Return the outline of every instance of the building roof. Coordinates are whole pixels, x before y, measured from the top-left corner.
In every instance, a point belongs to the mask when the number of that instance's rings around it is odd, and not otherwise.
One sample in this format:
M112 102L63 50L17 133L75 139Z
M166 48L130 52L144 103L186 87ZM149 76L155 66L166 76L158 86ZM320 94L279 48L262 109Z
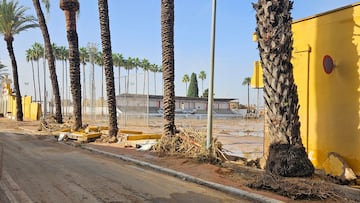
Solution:
M308 20L322 16L337 12L343 10L350 8L352 8L356 6L359 6L360 4L360 2L356 2L358 3L355 3L341 7L331 10L317 14L303 18L296 20L293 21L293 23L297 23Z
M195 101L193 100L202 101L207 101L208 99L209 98L199 97L189 97L179 96L175 96L175 100L188 100ZM146 98L147 96L148 95L132 94L122 94L119 96L124 97L135 98ZM232 98L214 98L214 101L223 102L229 102L238 99ZM149 95L149 98L152 99L163 99L163 96L161 95Z

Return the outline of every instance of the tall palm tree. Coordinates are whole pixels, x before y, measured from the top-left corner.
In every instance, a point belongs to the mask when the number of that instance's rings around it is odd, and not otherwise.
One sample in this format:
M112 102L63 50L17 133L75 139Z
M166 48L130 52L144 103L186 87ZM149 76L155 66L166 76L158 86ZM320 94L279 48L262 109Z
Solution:
M151 64L150 71L152 71L154 75L154 95L156 95L156 73L159 72L159 66L156 64Z
M68 89L67 91L68 85L68 81L67 66L67 62L69 55L68 49L64 46L59 46L61 47L58 47L59 56L59 60L61 60L62 64L62 89L63 105L65 105L65 101L66 101L69 99L68 94ZM64 112L67 113L67 103L65 109L64 107Z
M28 63L30 60L32 68L33 85L34 91L35 101L37 101L36 87L35 80L34 63L33 65L34 58L35 58L33 49L27 49L26 52L26 59Z
M34 56L34 60L37 62L37 75L38 83L39 97L39 101L42 102L41 90L40 77L40 70L39 63L41 58L43 58L44 54L44 49L41 43L35 42L32 46Z
M79 56L78 35L76 29L76 13L78 12L80 5L78 0L60 0L60 7L65 13L66 24L67 38L69 46L70 77L72 100L73 98L73 113L75 118L74 127L73 125L74 130L79 130L82 126L82 122L81 99L81 94L80 71L80 60Z
M103 58L104 65L106 77L106 86L108 101L109 123L110 128L109 129L109 136L113 138L109 142L117 142L117 133L118 131L117 120L116 104L115 89L114 76L111 45L109 18L108 9L108 4L107 0L99 0L98 3L101 35Z
M256 31L258 38L258 48L264 73L264 93L265 105L267 117L266 121L271 142L266 164L266 170L270 173L283 176L309 176L313 174L314 168L307 155L303 146L300 134L300 124L298 112L299 107L298 100L297 87L294 82L293 71L293 67L291 63L293 41L292 40L292 32L291 27L292 21L291 12L293 1L289 0L259 0L253 6L256 11L257 26Z
M86 47L80 47L80 54L79 52L80 61L83 67L82 69L83 75L82 73L83 81L83 115L86 109L86 74L85 70L86 62L90 61L89 60L89 54Z
M49 70L51 82L52 84L52 90L54 98L55 108L56 110L55 115L57 123L62 123L62 118L61 101L58 82L57 77L55 64L55 60L51 44L51 42L48 30L44 16L41 7L39 0L33 0L33 2L37 15L39 23L40 28L42 32L43 37L45 46L45 51L48 63ZM45 5L48 14L50 6L49 1L50 0L42 0L42 1Z
M129 84L130 70L134 68L134 64L133 60L134 62L133 58L129 57L125 60L124 67L124 69L127 70L127 78L126 85L125 89L126 89L125 91L128 95L129 91Z
M185 83L186 87L185 91L186 90L185 96L186 94L187 96L188 89L187 85L190 81L190 78L188 74L184 74L183 79L182 77L182 82Z
M3 0L0 4L0 32L4 37L7 47L11 61L13 75L14 85L16 96L16 119L19 121L23 121L22 100L20 91L18 74L17 63L13 47L14 35L19 33L30 28L38 27L36 20L33 16L29 15L25 15L25 13L28 9L25 7L18 4L18 2Z
M250 77L246 77L246 79L245 77L242 83L242 85L247 86L247 113L251 112L250 111L250 100L249 102L250 98L250 87L251 79Z
M123 54L115 53L111 56L113 56L113 65L116 67L118 67L118 93L119 97L121 93L121 67L125 66L124 65L124 59L122 55Z
M142 60L140 64L140 65L142 68L144 72L143 87L143 95L145 95L146 78L146 74L147 76L149 69L150 71L151 66L150 62L146 59L142 59Z
M97 52L96 56L95 57L95 62L101 69L101 111L102 109L101 113L102 117L104 114L103 109L104 93L104 70L103 65L104 67L104 62L103 53L101 52Z
M96 44L94 43L88 43L87 47L89 55L89 61L91 65L90 76L89 82L90 94L90 100L91 112L92 116L95 116L95 104L96 96L95 77L95 72L96 54L98 53L98 49Z
M205 71L200 71L199 75L198 76L200 80L201 78L202 84L202 95L204 91L203 86L203 82L206 78L206 74Z
M162 57L163 77L164 85L163 108L164 112L163 133L166 136L173 136L176 134L175 117L175 87L174 80L175 76L174 59L174 0L161 0L161 27L162 49Z
M137 57L133 59L134 66L135 72L135 94L137 94L138 84L137 86L138 82L137 75L138 69L141 65L142 67L142 61L139 61L141 60ZM144 77L145 79L145 76Z

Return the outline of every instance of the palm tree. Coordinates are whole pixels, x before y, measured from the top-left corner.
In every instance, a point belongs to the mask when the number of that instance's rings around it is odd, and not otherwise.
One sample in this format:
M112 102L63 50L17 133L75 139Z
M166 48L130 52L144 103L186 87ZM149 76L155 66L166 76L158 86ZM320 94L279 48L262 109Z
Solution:
M104 92L104 67L103 69L104 64L103 57L103 53L101 52L97 52L97 54L95 56L95 62L99 67L100 65L101 71L101 110L102 110L101 114L103 117L104 112L103 111Z
M6 68L5 70L6 66L0 62L0 81L1 81L6 77L4 76L8 74L3 71L7 71L7 70Z
M206 78L206 74L205 71L200 71L199 75L198 76L200 80L201 78L202 84L202 95L204 92L203 86L203 82Z
M135 94L137 94L137 88L138 90L137 86L138 87L137 85L138 84L137 80L138 82L137 77L137 73L139 66L142 66L142 61L139 61L141 60L137 57L133 59L134 66L135 70ZM144 81L145 84L145 79ZM143 77L145 78L145 76Z
M121 80L120 82L121 76L121 67L124 66L124 60L122 54L116 53L115 53L112 55L113 59L113 65L116 67L118 67L118 93L119 97L121 93Z
M110 142L117 142L117 134L118 130L117 121L116 102L115 91L114 76L112 56L110 33L109 17L108 12L108 4L107 0L99 0L98 2L101 36L103 55L103 61L105 70L106 78L106 87L108 100L109 122L109 135L112 139L111 138Z
M289 0L259 0L253 6L256 11L257 26L256 31L258 38L258 48L264 73L264 93L265 105L267 117L266 121L271 144L269 148L269 152L266 164L266 171L273 174L283 176L311 176L314 172L314 168L307 155L303 146L300 134L300 124L298 112L299 107L298 100L297 87L294 82L293 71L293 67L291 63L292 53L292 34L291 27L292 21L291 12L293 1Z
M147 59L142 59L141 63L140 63L142 68L144 72L143 87L143 95L145 95L146 78L146 74L147 75L149 70L151 67L151 65Z
M33 64L34 58L35 58L33 49L27 49L26 52L26 59L28 63L30 61L31 62L32 70L33 83L34 91L35 101L37 101L36 87L35 80L34 66Z
M159 72L159 66L156 64L151 64L150 71L152 71L154 74L154 95L156 95L156 73Z
M48 64L50 76L54 98L55 107L56 111L55 115L57 123L62 123L62 118L61 101L58 82L57 77L55 64L55 60L51 44L51 42L43 12L42 11L41 6L39 0L33 0L33 3L37 14L40 27L44 40L46 57L47 57ZM48 14L50 5L49 0L42 0L42 1L45 5Z
M163 77L164 85L163 108L164 112L163 133L166 136L173 136L176 134L175 117L175 89L174 80L175 76L174 63L174 0L161 0L161 27L162 49L162 57Z
M126 71L127 69L127 78L125 91L128 95L129 91L129 84L130 70L134 68L134 64L133 60L134 62L133 58L129 57L127 57L129 58L125 60L124 67Z
M39 65L40 57L41 59L44 55L44 49L42 45L40 43L36 42L32 45L32 46L34 57L34 59L37 63L37 75L38 83L39 97L39 101L42 102L41 92L40 77L40 69Z
M188 74L185 74L182 79L182 82L186 84L186 91L185 95L187 95L188 89L187 85L190 81L190 78Z
M0 4L0 32L4 37L7 47L9 54L10 60L11 58L14 85L16 96L16 119L19 121L23 121L22 100L20 91L18 74L17 63L13 47L14 35L19 33L30 28L38 27L36 20L33 16L29 15L25 15L25 13L28 9L26 7L18 5L18 2L11 1L7 2L7 0L3 0Z
M80 6L78 0L60 0L60 7L65 13L66 24L67 38L69 45L70 78L72 98L73 98L73 112L75 119L74 125L73 127L75 131L79 130L82 126L82 122L81 99L81 94L80 71L80 60L79 56L78 35L76 29L76 14L78 11Z
M90 100L91 112L92 116L95 116L95 103L96 97L95 76L95 72L96 54L98 53L98 49L96 44L94 43L88 43L87 47L89 55L89 61L91 65L90 76L89 82L90 94Z
M62 61L62 96L64 101L67 101L69 97L68 96L67 90L68 84L67 64L67 62L69 54L68 50L65 46L62 46L58 47L58 59ZM66 103L66 108L64 108L64 112L67 113L67 105ZM65 106L65 102L63 102L64 104Z
M83 66L82 71L83 69L83 75L82 73L83 79L83 115L86 109L86 77L85 70L86 62L90 61L89 60L89 54L86 47L80 47L80 54L79 52L80 61Z
M246 79L245 77L242 83L242 85L246 85L247 87L247 113L251 112L250 111L250 101L249 103L250 97L250 92L249 94L250 88L251 79L250 77L246 77Z

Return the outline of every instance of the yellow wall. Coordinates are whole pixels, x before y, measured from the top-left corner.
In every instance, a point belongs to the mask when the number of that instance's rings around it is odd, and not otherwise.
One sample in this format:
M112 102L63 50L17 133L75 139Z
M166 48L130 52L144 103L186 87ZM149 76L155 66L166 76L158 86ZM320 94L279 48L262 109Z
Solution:
M305 147L307 148L309 156L317 168L321 167L329 152L336 152L344 157L356 174L360 176L360 134L359 130L360 124L360 63L359 56L360 50L359 46L360 42L360 2L351 6L298 21L293 23L294 43L293 60L295 81L298 86L299 100L300 105L301 133ZM323 57L326 55L331 56L334 62L335 67L332 73L328 74L323 70Z

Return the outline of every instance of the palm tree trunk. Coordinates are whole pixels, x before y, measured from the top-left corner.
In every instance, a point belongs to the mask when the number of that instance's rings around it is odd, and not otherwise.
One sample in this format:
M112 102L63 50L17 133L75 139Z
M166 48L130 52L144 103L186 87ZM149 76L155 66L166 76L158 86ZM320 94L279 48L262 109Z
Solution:
M268 136L270 136L271 143L266 164L266 168L267 172L277 175L286 176L310 176L314 173L314 168L307 155L300 136L300 124L298 112L299 107L298 102L297 87L294 82L293 71L293 67L291 63L293 44L291 26L292 22L291 11L293 2L289 0L258 0L258 3L253 5L256 11L258 44L258 48L264 73L264 95L266 110L266 121L268 128Z
M40 70L39 63L39 59L37 59L37 73L38 77L37 75L38 79L38 84L39 98L40 104L42 101L41 91L40 78Z
M86 110L86 79L85 68L85 64L83 64L83 115L85 114Z
M161 0L161 26L162 48L162 57L163 77L164 85L163 108L164 112L163 119L164 117L163 126L163 134L166 136L173 136L176 134L175 117L175 89L174 80L175 76L174 63L174 0Z
M14 85L16 97L16 117L17 121L23 121L22 101L19 85L18 73L17 64L13 48L13 38L11 37L10 39L6 39L7 48L8 50L12 65L12 69L13 75Z
M154 95L156 95L156 72L154 72Z
M99 0L98 3L101 35L102 45L103 50L104 64L106 79L106 88L108 100L109 122L110 129L109 130L109 135L114 138L110 142L116 142L118 129L117 124L116 106L115 87L114 77L113 64L111 47L110 30L109 23L108 8L108 4L107 0Z
M119 65L118 74L118 79L119 77L118 82L118 94L120 97L121 91L121 69Z
M78 40L78 35L76 29L76 13L79 9L79 2L75 0L74 1L70 1L60 0L60 8L64 11L66 20L66 24L67 38L69 45L69 58L70 66L69 70L70 74L71 92L73 100L73 113L75 118L75 122L73 127L75 131L79 130L82 126L82 122L81 99L81 94L80 71L80 62Z
M56 119L57 123L62 123L62 118L61 101L58 82L57 77L55 65L55 60L52 49L50 38L47 27L45 19L42 11L41 8L39 0L33 0L33 2L38 18L39 23L42 33L44 40L46 56L47 56L50 75L51 80L52 84L52 88L55 99L55 103L56 111L55 116L56 114ZM44 97L46 96L45 94Z
M105 67L101 66L101 73L102 71L101 76L101 115L103 116L104 114L103 109L104 93L104 68Z
M31 60L32 72L33 79L33 83L34 91L35 101L37 101L37 97L36 90L37 92L36 88L35 79L34 67L33 60Z
M250 85L248 82L247 89L247 113L251 112L250 111L250 98L249 89Z

